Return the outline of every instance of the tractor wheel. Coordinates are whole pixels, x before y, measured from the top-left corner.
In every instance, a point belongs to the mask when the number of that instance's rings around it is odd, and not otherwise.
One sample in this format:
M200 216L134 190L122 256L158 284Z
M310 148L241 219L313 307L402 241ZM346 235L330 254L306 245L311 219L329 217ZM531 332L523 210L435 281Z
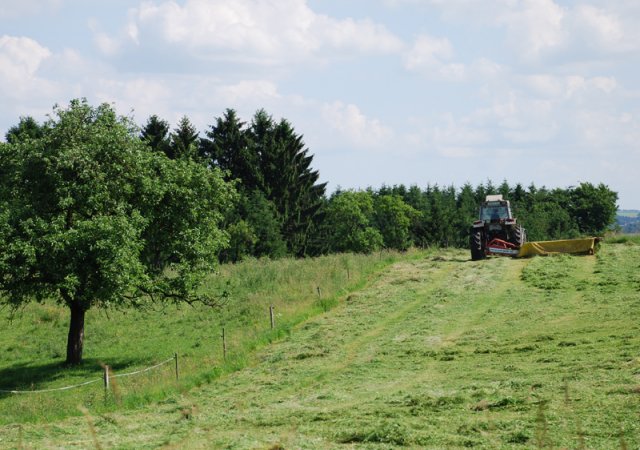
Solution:
M514 230L514 238L515 242L514 243L520 247L526 242L526 232L524 228L520 225L517 225Z
M471 229L470 236L470 244L471 258L473 261L480 260L485 258L484 245L483 235L482 230Z

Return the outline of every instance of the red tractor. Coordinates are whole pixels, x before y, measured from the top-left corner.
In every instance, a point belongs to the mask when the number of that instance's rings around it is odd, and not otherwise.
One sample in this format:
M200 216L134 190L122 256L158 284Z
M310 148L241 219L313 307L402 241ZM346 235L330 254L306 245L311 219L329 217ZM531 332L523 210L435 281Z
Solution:
M474 222L470 231L470 247L472 260L480 260L491 254L511 256L518 255L520 248L526 241L526 235L525 230L521 225L516 223L516 219L512 215L509 201L504 200L502 195L488 195L480 207L479 219Z

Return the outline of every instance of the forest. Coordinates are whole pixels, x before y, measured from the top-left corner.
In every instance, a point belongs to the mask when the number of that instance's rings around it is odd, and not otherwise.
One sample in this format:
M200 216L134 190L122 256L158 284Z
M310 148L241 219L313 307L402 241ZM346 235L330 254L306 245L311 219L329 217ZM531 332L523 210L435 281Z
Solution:
M329 194L313 165L313 155L291 123L285 119L276 120L262 108L246 123L232 109L228 109L201 134L185 115L172 130L167 121L153 114L141 127L130 125L130 131L153 152L172 160L189 160L209 170L219 169L228 185L233 187L235 195L229 207L223 209L220 226L227 236L227 243L220 248L218 257L221 262L234 262L249 257L313 256L339 252L367 253L383 249L405 250L411 247L467 247L469 227L477 215L479 204L487 194L501 194L511 202L513 213L527 230L529 240L544 240L603 234L615 223L617 194L604 184L580 183L576 186L548 188L543 186L487 182L475 185L468 183L462 186L429 184L422 186L404 184L356 190L339 188ZM7 146L42 138L53 125L39 123L31 117L21 117L18 124L10 128L5 137Z

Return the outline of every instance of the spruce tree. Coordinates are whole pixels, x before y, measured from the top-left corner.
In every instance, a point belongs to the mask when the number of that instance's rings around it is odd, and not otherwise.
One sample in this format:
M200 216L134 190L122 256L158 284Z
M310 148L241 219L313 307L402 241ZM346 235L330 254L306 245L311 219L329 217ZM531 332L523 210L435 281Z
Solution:
M157 115L152 115L148 120L146 124L142 129L140 136L141 140L146 143L154 151L163 153L167 155L171 153L169 132L170 128L168 122L159 118Z
M259 110L255 115L249 129L249 139L260 159L260 165L262 172L261 189L267 198L275 204L281 224L282 234L286 242L289 253L299 256L309 255L309 241L312 233L316 228L323 203L326 183L317 183L320 174L310 168L313 157L305 147L302 136L295 133L293 127L284 119L277 123L263 110Z
M222 117L216 118L215 122L205 134L206 138L201 139L199 150L200 155L209 165L218 167L227 173L227 179L239 179L242 191L250 192L261 187L261 178L259 154L255 146L250 145L249 134L245 123L239 120L236 113L233 109L227 109Z
M183 116L171 135L170 140L170 153L167 155L172 159L184 158L189 159L195 159L197 155L198 143L198 136L199 134L195 127L187 117Z
M42 137L44 133L44 127L38 123L32 116L28 116L26 117L20 117L18 125L12 126L8 131L5 136L7 143L13 144L30 139L38 139Z

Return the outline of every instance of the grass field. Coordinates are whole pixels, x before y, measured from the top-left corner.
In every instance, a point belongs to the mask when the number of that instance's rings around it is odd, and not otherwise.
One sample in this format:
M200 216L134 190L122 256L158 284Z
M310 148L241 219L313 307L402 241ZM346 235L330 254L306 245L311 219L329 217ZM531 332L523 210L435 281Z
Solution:
M140 310L90 310L87 315L85 335L84 362L80 367L70 369L63 366L68 328L68 310L54 304L32 304L15 314L6 309L2 311L0 333L0 390L38 390L62 387L102 378L104 364L110 365L114 374L136 371L168 359L178 352L180 383L175 383L174 365L170 363L142 376L118 378L117 395L105 396L102 382L69 391L41 394L0 394L0 424L31 422L50 422L71 415L81 415L78 405L100 413L138 407L152 401L161 400L174 393L181 392L244 366L254 350L288 334L294 325L337 304L339 298L362 287L373 279L387 266L400 258L399 254L384 252L373 255L340 255L304 260L283 259L278 261L254 260L220 267L220 272L209 279L205 288L211 292L227 291L231 294L224 308L218 309L150 305ZM224 326L228 359L223 359L221 331ZM270 305L274 306L275 329L271 331L269 311ZM416 256L410 253L401 256L408 259Z
M303 305L291 316L311 318L287 328L281 340L254 350L249 346L237 371L195 381L156 394L139 406L118 404L117 397L106 407L98 395L80 417L48 417L40 404L34 414L13 413L15 397L1 397L0 447L45 448L310 448L567 448L630 449L640 447L640 242L639 238L618 238L615 243L604 243L597 256L564 256L519 260L500 258L470 262L466 251L452 250L422 253L398 260L378 277L362 277L334 308L313 317ZM134 338L140 357L133 348L125 359L141 365L161 334L147 320ZM182 316L174 334L204 327L199 318ZM266 278L284 276L296 263L285 269L265 262ZM20 350L22 357L36 350L41 363L52 350L37 350L42 342ZM20 363L3 363L2 386ZM22 408L67 394L23 400ZM226 321L240 324L245 312L229 312ZM186 352L194 367L202 345ZM26 336L40 329L15 322ZM128 328L142 320L141 313L132 313ZM266 342L248 327L251 342ZM246 289L257 297L279 294ZM93 353L103 355L108 347L95 346ZM297 303L294 295L280 304ZM315 282L302 283L313 292Z

